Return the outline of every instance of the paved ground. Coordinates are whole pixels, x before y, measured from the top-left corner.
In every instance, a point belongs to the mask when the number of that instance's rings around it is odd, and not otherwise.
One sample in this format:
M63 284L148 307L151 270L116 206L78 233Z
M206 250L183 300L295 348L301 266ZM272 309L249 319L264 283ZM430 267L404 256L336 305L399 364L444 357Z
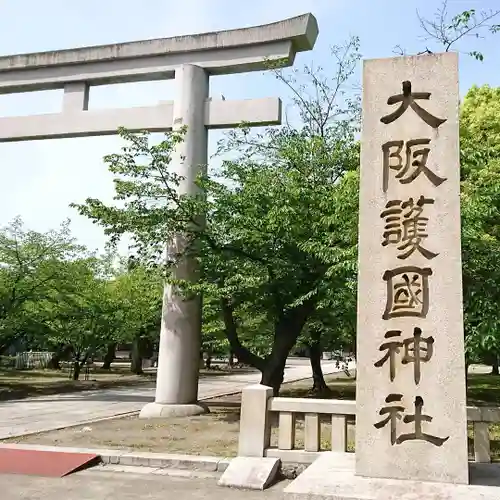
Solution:
M63 478L46 478L16 475L0 475L0 483L2 487L1 500L8 500L113 500L117 498L124 500L168 500L172 499L207 500L274 500L281 499L283 495L282 490L287 483L281 483L264 492L256 491L240 491L216 486L216 478L186 478L147 474L116 472L107 472L88 470Z
M40 397L0 402L0 439L56 429L85 423L96 419L116 416L125 413L138 411L147 403L154 400L154 386L137 388L111 389ZM199 399L204 399L232 392L237 392L249 384L256 383L260 380L260 373L216 375L201 379L199 387ZM311 370L308 360L300 359L292 359L287 365L285 376L285 381L291 381L311 376ZM338 372L334 362L324 360L322 364L325 374Z

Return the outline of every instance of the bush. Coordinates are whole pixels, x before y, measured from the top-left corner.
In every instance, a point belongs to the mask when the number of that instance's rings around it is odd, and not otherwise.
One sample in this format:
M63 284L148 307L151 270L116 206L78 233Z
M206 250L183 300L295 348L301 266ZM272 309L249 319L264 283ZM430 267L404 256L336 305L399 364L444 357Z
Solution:
M16 364L16 357L14 356L0 356L0 367L5 368L15 368Z

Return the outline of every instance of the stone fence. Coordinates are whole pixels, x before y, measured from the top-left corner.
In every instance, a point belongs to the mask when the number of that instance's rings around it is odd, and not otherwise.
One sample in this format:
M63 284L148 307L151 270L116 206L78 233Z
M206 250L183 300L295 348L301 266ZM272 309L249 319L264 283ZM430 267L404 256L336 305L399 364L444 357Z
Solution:
M344 452L348 451L348 433L348 429L355 423L356 401L296 398L273 397L271 388L260 385L253 385L245 388L242 393L241 413L238 456L255 457L276 457L285 462L310 464L318 457L322 451L331 451ZM473 425L474 461L483 463L491 461L490 446L489 425L500 421L500 407L467 407L468 421ZM322 449L322 429L329 428L329 449ZM300 440L301 448L296 447L296 432L299 428L298 421L299 417L303 422L303 432Z

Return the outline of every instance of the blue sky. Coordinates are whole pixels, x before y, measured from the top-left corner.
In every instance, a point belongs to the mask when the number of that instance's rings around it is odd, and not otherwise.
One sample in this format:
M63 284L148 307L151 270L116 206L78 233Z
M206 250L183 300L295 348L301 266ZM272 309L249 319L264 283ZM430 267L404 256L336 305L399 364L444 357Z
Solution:
M361 37L361 52L365 58L392 57L394 45L400 44L411 53L421 50L428 42L423 40L416 13L417 6L424 16L430 16L440 4L440 0L256 0L249 2L233 0L87 0L81 3L65 0L0 0L0 54L5 55L129 41L243 27L271 22L311 11L318 19L320 34L314 51L300 55L296 60L296 68L312 61L327 69L332 66L328 48L333 44L340 44L352 34ZM89 196L110 202L113 195L112 179L102 161L103 155L118 151L121 143L116 137L55 140L13 144L0 144L2 180L0 184L0 225L4 226L17 215L21 215L28 228L40 231L56 228L67 217L71 217L73 234L91 249L103 248L105 240L102 230L67 206L72 202L80 202ZM90 90L90 108L154 105L157 101L173 99L172 82L154 82L101 87ZM481 63L462 55L460 65L460 83L462 95L473 83L500 86L500 34L483 40L470 39L460 47L466 50L481 50L486 60ZM258 72L244 75L221 76L211 79L211 93L216 99L222 93L229 99L276 96L286 99L288 93L271 75ZM62 91L45 92L0 96L0 116L8 116L55 112L60 110ZM449 0L450 13L470 8L490 10L498 5L498 0ZM210 132L211 150L221 132Z

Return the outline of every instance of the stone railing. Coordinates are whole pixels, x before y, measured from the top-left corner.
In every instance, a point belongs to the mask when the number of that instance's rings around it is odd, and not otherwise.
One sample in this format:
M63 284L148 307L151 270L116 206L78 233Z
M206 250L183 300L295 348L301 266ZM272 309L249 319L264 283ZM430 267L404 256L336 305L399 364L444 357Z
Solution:
M348 445L348 422L354 423L356 408L356 401L273 397L271 388L260 385L253 385L243 389L242 398L238 455L250 457L276 457L286 462L305 463L312 463L322 451L346 452ZM489 427L491 423L500 422L500 407L467 407L468 421L473 424L474 457L476 462L491 462ZM331 426L329 450L321 450L321 420L325 421L325 416ZM303 448L295 448L298 415L304 419L303 434ZM271 446L272 432L278 436L273 435L275 446Z
M490 424L500 422L500 407L467 407L467 419L473 426L474 457L476 462L487 463L491 461L489 426Z

